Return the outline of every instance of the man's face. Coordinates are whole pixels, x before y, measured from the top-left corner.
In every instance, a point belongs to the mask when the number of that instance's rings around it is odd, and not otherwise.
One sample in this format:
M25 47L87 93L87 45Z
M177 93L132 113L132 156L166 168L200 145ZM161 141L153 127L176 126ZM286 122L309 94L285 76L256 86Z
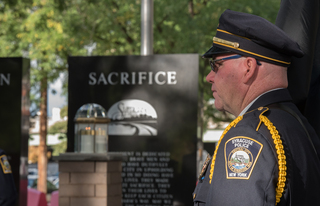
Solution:
M241 81L241 77L240 73L237 69L240 63L241 59L232 59L217 61L215 63L216 69L208 74L206 78L207 82L211 83L212 85L211 89L213 93L213 97L215 98L215 107L221 111L225 111L229 112L233 114L240 107L241 99L239 95L238 87ZM217 56L213 59L220 59L233 56L236 54L229 54L227 55L221 55Z

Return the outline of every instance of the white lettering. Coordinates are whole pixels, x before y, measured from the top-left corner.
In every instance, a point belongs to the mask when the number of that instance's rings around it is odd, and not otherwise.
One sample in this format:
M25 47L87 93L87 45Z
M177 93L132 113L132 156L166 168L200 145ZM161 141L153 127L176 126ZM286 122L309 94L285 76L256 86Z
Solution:
M132 72L132 83L134 86L135 82L135 72Z
M252 140L244 139L239 139L241 138L232 140L232 144L234 144L234 147L241 147L243 145L248 148L251 144L251 146L253 145L253 141Z
M153 72L149 72L149 84L152 85L152 78Z
M157 72L155 76L155 82L160 85L166 84L165 83L165 81L162 81L162 83L159 79L160 74L161 75L165 76L166 75L165 72Z
M142 84L142 80L146 80L146 77L147 73L145 72L140 72L138 73L139 77L138 83L139 82L138 84L142 85L140 84Z
M129 74L125 72L121 72L121 85L128 84L126 85L130 85L130 82L128 80Z
M10 85L10 73L7 74L7 78L5 75L1 73L0 74L0 86L3 86L4 82L8 85Z
M1 74L1 79L0 77L1 81L0 84L3 85L3 82L6 82L7 85L10 85L10 73L7 74L7 79L4 74Z
M116 84L125 85L133 85L137 84L140 85L147 84L151 85L153 84L162 85L166 84L169 85L173 85L177 84L177 80L176 77L177 73L174 71L170 71L166 72L162 71L159 71L155 73L153 72L148 72L143 71L139 72L112 72L108 74L102 73L91 72L88 76L89 78L88 84L91 85L118 85ZM0 82L2 85L4 81L8 83L10 80L10 76L6 79L3 74L0 74L1 82Z
M96 73L95 72L91 72L90 74L89 72L89 80L90 78L89 83L89 85L95 85L96 84L96 80L95 76L96 78ZM90 81L91 79L93 81Z
M107 82L105 77L103 73L101 73L97 83L98 84L102 83L100 82L102 81L104 85L107 85Z
M167 78L168 84L176 84L177 83L176 76L176 72L174 71L170 72L168 72Z
M247 173L237 173L237 176L240 177L247 177Z
M236 143L235 145L234 143L234 147L242 147L249 148L249 144L240 143Z
M112 85L114 85L118 83L118 81L114 82L112 80L112 75L114 75L118 77L118 73L114 72L113 72L109 74L108 77L108 82Z

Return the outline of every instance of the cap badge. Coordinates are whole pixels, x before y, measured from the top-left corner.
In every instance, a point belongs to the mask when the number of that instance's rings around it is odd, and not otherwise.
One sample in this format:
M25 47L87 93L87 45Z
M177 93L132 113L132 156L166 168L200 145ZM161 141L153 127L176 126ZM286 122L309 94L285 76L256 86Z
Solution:
M222 39L221 38L213 37L213 43L217 42L223 44L225 44L231 46L235 48L239 48L239 46L240 46L238 42L233 42Z

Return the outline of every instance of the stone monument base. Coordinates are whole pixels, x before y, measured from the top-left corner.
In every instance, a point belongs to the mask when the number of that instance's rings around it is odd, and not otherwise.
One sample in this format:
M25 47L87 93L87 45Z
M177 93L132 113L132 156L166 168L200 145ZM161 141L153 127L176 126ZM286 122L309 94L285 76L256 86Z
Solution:
M53 158L59 161L59 206L122 206L122 179L121 175L122 169L122 161L127 159L126 157L120 153L93 154L71 153L65 153Z

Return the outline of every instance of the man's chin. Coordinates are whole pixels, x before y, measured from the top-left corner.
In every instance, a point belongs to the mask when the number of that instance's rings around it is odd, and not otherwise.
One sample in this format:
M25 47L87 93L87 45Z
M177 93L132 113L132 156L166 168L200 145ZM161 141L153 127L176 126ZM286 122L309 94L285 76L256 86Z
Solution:
M220 111L224 111L224 110L223 106L218 103L215 101L215 108Z

